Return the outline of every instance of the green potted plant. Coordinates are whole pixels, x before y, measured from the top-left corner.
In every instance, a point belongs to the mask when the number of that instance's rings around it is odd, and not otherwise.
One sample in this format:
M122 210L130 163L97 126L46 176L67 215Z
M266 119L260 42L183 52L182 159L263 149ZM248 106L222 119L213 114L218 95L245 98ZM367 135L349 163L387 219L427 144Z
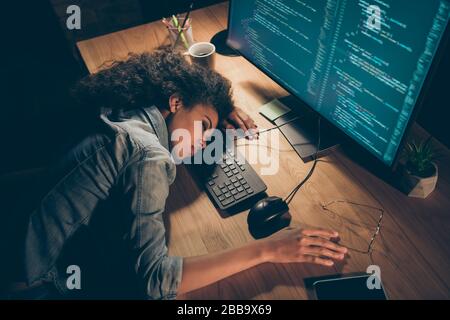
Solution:
M406 145L404 156L404 162L403 184L405 191L410 197L425 198L435 190L438 178L438 167L434 161L437 159L437 155L431 144L431 137L425 141L417 142L413 141Z

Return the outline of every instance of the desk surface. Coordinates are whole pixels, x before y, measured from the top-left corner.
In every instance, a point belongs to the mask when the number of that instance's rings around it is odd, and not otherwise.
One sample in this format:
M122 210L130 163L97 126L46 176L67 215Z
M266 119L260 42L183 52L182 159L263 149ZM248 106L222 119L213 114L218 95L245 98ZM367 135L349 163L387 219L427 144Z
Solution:
M323 210L322 205L331 201L343 199L384 209L385 215L381 232L376 241L371 260L367 254L351 251L346 261L331 268L300 264L279 265L265 264L181 297L189 299L307 299L309 295L302 279L336 273L364 272L368 266L374 264L380 266L382 279L388 294L393 299L450 299L450 152L436 142L445 155L439 162L439 180L437 188L429 198L424 200L410 198L364 169L339 150L320 160L312 177L291 203L292 225L335 229L340 232L343 244L356 249L366 249L378 217L378 212L360 207L341 205L333 206L333 212ZM205 193L201 191L184 167L180 166L177 173L179 177L172 187L168 201L166 219L170 254L185 256L201 255L241 245L252 240L247 228L247 211L227 218L221 217ZM168 44L167 31L159 21L77 43L78 47L90 72L95 72L113 60L125 59L128 54L152 50L162 44ZM252 115L261 129L272 126L257 111L260 106L274 98L286 95L285 91L242 57L225 57L217 55L217 71L232 80L236 103ZM312 164L303 162L280 134L280 171L275 175L261 176L268 186L268 194L284 197L307 173ZM227 2L192 12L194 35L197 41L208 41L214 34L227 27ZM417 126L413 131L418 135L427 134ZM254 168L259 171L263 166L257 163ZM249 146L251 152L256 146ZM242 142L248 146L251 142Z

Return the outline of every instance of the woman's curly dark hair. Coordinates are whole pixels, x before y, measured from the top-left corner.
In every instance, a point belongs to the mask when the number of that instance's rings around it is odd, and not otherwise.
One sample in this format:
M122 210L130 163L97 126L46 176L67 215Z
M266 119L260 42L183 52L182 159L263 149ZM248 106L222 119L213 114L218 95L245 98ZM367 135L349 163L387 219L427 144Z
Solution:
M175 53L166 49L132 56L126 61L116 62L109 68L81 79L73 88L72 93L78 103L90 108L109 108L113 110L125 110L148 106L154 104L160 108L168 108L169 97L174 94L178 94L186 108L199 103L211 105L217 110L220 119L226 118L233 108L231 82L216 72L187 62L181 54Z

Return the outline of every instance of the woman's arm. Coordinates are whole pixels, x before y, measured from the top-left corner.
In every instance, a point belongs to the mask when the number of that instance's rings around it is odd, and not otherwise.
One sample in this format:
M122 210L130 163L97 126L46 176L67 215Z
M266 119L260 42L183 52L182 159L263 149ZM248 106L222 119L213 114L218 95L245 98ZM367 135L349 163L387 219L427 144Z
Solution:
M275 263L313 263L328 266L332 266L334 262L330 259L343 260L347 249L330 240L339 237L336 232L324 230L302 230L295 228L289 228L267 239L255 241L236 249L231 249L218 253L210 254L202 256L185 258L183 264L182 280L178 289L178 294L183 294L203 287L260 264L268 262Z

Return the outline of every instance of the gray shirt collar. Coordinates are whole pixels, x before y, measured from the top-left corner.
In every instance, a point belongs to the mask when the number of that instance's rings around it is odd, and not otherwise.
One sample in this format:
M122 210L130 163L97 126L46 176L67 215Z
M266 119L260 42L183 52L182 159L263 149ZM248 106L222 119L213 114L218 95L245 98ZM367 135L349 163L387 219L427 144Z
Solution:
M155 132L161 144L169 151L169 136L167 126L165 120L160 111L154 104L153 106L142 108Z

